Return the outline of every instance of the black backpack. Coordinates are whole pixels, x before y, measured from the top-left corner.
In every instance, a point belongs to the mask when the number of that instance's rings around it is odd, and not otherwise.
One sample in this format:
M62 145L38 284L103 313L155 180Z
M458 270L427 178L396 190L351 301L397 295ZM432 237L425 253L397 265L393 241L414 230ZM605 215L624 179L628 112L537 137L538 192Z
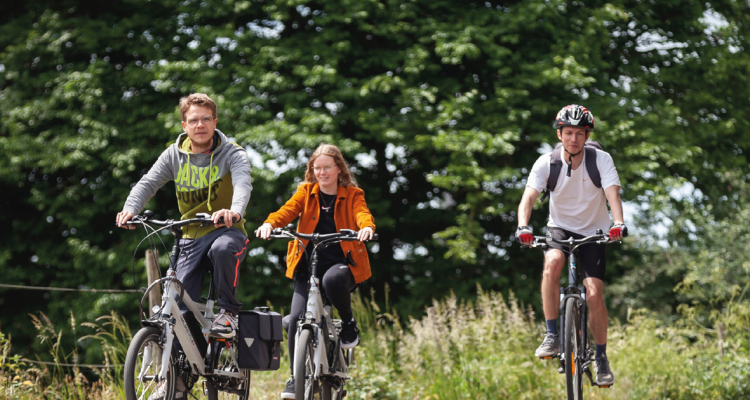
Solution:
M601 144L593 140L589 140L584 143L585 159L585 166L592 182L597 188L601 188L601 178L596 161L597 156L596 149L603 150ZM550 172L547 183L545 192L541 200L542 203L549 197L551 192L555 190L563 164L560 154L560 150L562 143L558 142L550 154Z

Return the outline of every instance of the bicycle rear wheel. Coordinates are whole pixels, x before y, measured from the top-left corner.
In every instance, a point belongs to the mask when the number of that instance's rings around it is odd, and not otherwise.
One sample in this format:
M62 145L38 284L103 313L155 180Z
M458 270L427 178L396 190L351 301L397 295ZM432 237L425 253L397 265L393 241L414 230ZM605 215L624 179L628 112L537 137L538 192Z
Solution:
M583 380L583 370L579 364L583 360L582 347L581 316L579 304L580 299L571 298L566 302L565 309L564 343L565 351L565 368L567 392L567 398L570 400L581 400L583 396L582 386Z
M159 382L157 378L162 366L162 360L163 346L161 342L161 330L151 325L140 329L133 337L127 351L124 368L124 386L126 400L146 400L155 394L157 398L161 393L166 400L174 397L177 376L176 371L175 359L171 356L165 380Z
M216 370L236 373L237 371L242 375L242 379L217 376L213 378L213 383L207 382L206 386L207 396L209 400L249 400L250 396L251 371L247 369L240 369L235 361L237 358L236 347L233 342L228 342L211 340L210 344L211 356L210 363L212 370ZM228 348L226 343L230 343Z

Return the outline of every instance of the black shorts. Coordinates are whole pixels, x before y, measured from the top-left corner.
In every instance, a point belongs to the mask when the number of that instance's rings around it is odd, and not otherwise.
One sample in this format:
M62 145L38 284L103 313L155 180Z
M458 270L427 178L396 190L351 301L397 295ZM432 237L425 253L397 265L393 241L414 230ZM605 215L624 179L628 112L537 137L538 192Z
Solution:
M606 251L605 244L590 243L583 245L578 248L578 267L583 279L591 277L604 280L606 268ZM548 227L547 236L560 240L565 240L571 237L575 239L581 239L586 237L560 228L552 227ZM568 257L568 246L550 241L548 242L549 248L545 253L551 249L557 249L562 251Z

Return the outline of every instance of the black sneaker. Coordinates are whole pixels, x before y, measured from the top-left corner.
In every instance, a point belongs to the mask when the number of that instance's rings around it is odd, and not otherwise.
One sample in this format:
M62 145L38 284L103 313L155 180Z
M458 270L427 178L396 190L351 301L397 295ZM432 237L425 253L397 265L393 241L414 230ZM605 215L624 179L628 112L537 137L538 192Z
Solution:
M235 336L237 328L237 323L235 317L231 312L221 309L212 326L209 332L209 336L216 338L230 339Z
M349 349L353 348L358 345L360 340L359 335L359 330L356 322L353 317L349 322L342 322L342 329L340 334L341 348L344 349Z
M601 386L609 386L613 384L615 380L614 375L610 367L608 359L606 355L602 355L601 357L595 359L596 371L596 385Z
M295 399L295 383L294 378L290 378L287 382L286 385L281 394L281 399Z

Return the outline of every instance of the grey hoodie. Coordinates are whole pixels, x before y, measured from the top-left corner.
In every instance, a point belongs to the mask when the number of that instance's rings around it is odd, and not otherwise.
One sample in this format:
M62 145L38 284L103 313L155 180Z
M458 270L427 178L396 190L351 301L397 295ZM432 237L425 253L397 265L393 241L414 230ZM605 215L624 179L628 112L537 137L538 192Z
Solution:
M226 136L220 130L215 130L215 138L218 142L213 150L207 153L191 153L190 140L185 132L178 136L178 140L163 152L147 174L143 176L132 189L125 203L123 210L135 214L139 213L150 198L169 180L174 180L179 208L183 219L193 218L198 213L210 213L223 209L228 209L242 216L242 221L232 226L240 230L247 236L244 226L245 222L244 214L252 191L249 160L245 149L233 142L229 142ZM182 229L185 238L198 238L216 229L212 226L205 227L189 226Z

